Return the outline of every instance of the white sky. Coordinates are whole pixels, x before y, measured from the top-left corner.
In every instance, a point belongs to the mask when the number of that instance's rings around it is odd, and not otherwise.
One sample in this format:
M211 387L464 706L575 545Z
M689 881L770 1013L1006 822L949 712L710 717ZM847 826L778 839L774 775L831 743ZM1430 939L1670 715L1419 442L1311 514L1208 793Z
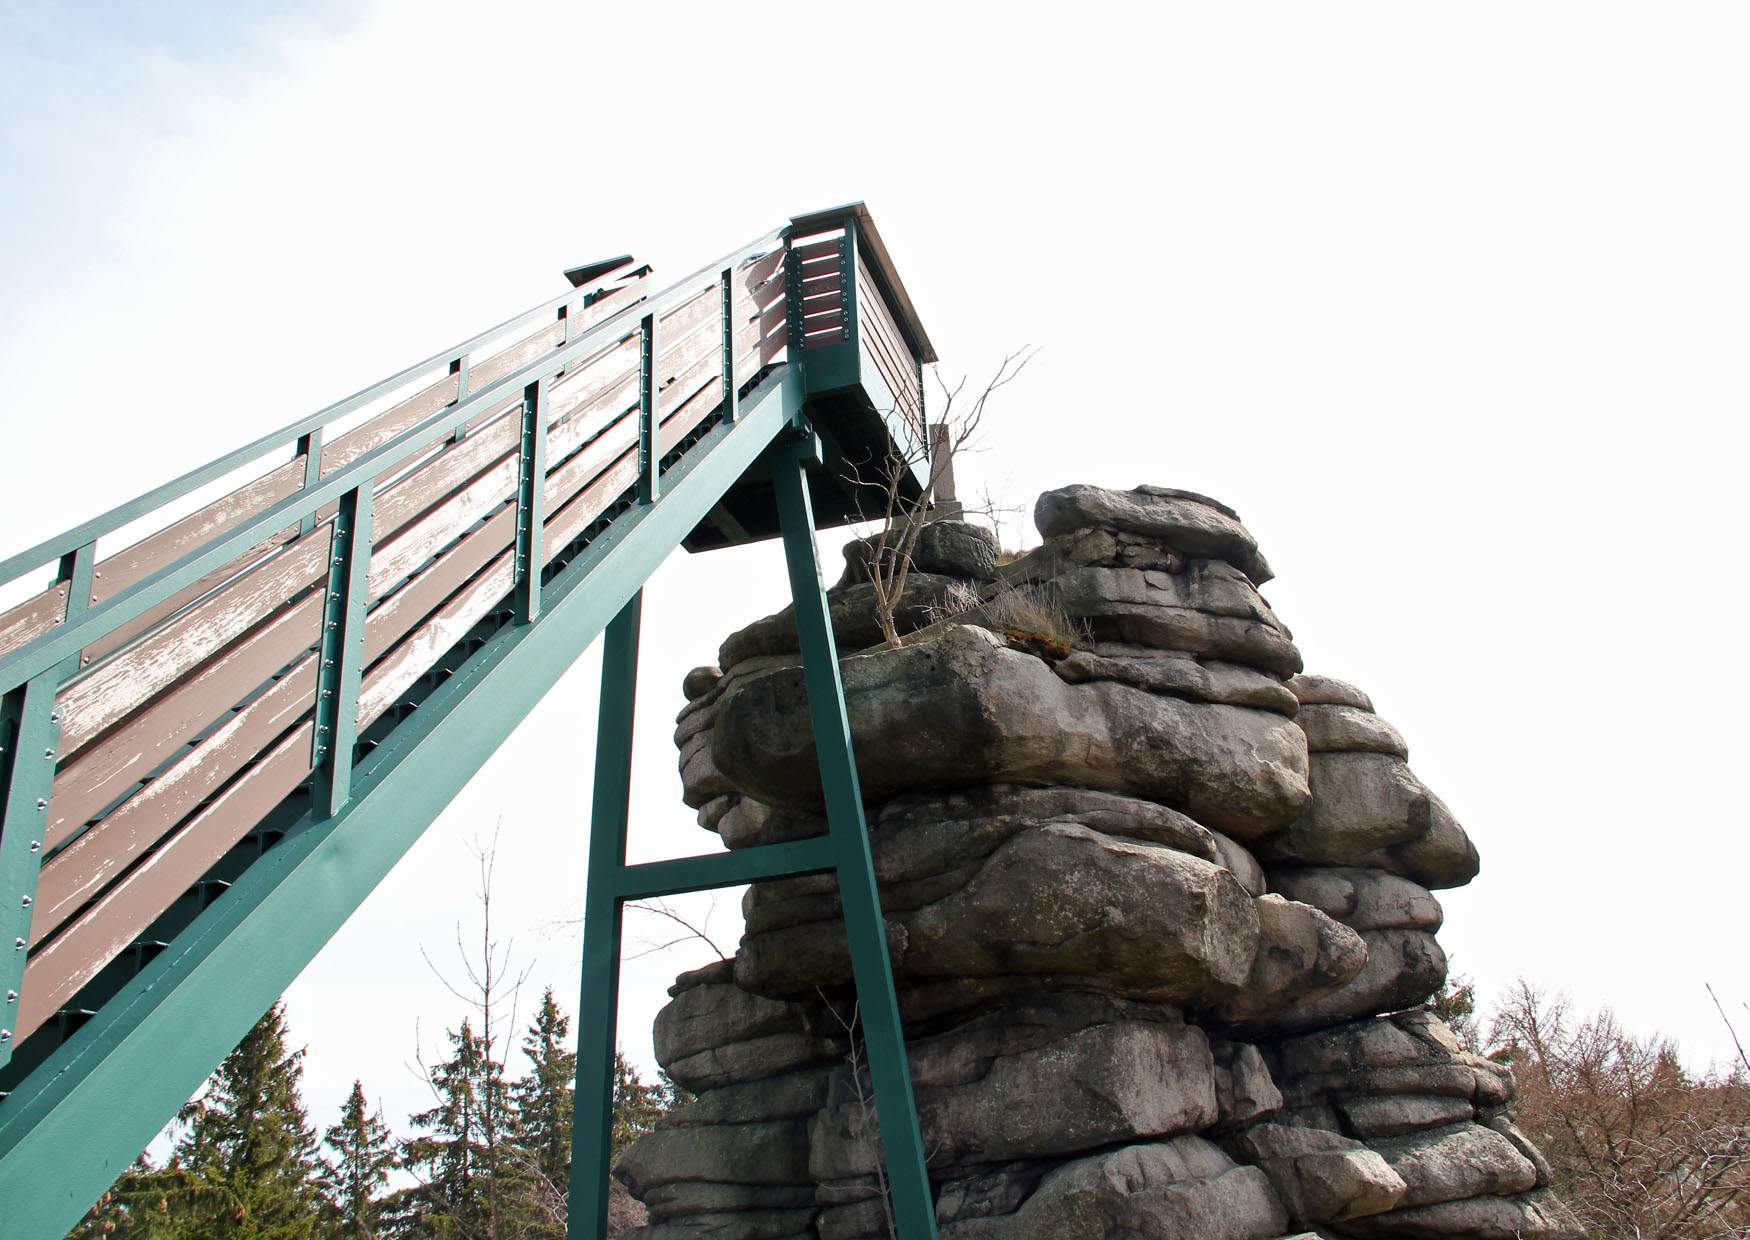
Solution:
M1314 670L1358 681L1410 739L1414 764L1479 842L1485 870L1471 889L1446 894L1445 947L1488 995L1522 975L1676 1036L1702 1061L1730 1047L1702 986L1710 980L1744 1020L1745 720L1731 676L1745 591L1738 571L1750 249L1748 11L1735 4L885 5L847 17L824 5L446 5L427 0L239 18L230 5L0 4L0 365L0 550L9 553L557 292L563 266L630 249L674 278L797 211L868 199L949 370L982 372L1023 342L1046 348L994 415L989 454L961 465L963 491L988 485L1015 504L1067 482L1190 486L1239 507L1280 575L1267 591ZM397 1125L424 1100L406 1065L459 1011L422 963L475 915L466 840L501 820L499 914L518 956L575 1011L577 938L546 930L580 907L596 679L593 653L560 684L289 992L292 1029L310 1047L306 1091L323 1124L359 1074ZM710 845L679 801L670 733L684 671L712 659L723 634L784 601L775 547L673 559L648 587L633 851L644 860ZM676 952L629 965L620 1037L647 1064L649 1023L674 972L702 960ZM724 895L710 929L733 944L739 905ZM661 924L633 922L632 940L663 938Z

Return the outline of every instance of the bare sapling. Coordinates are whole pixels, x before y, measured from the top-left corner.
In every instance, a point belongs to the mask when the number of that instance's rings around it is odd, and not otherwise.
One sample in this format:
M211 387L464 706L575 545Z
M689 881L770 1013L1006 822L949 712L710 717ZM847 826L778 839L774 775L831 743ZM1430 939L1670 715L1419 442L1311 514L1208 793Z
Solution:
M895 616L903 600L919 537L926 525L937 518L936 501L949 484L954 457L977 446L992 396L1015 380L1037 353L1037 349L1026 348L1005 356L992 377L976 395L967 395L965 376L950 387L937 371L931 371L943 397L941 413L931 427L930 442L902 445L891 439L881 478L871 480L853 467L851 480L873 500L870 518L878 523L878 530L870 539L865 568L872 590L877 622L886 646L896 647L902 644ZM924 480L916 494L908 494L904 482L921 474Z

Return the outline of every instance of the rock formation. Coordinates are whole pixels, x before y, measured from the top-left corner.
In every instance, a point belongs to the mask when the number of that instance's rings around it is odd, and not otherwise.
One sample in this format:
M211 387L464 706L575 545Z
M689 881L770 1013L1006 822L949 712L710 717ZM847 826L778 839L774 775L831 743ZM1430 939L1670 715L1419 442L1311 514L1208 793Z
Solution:
M1147 486L1124 492L1075 485L1041 496L1035 514L1044 545L1000 569L989 534L949 522L925 531L899 618L905 645L879 649L862 544L852 544L831 604L941 1233L952 1240L1092 1240L1105 1237L1579 1237L1538 1153L1510 1121L1511 1073L1464 1050L1424 1004L1446 977L1436 890L1468 883L1479 861L1462 827L1410 770L1404 740L1356 687L1304 671L1290 634L1258 592L1271 570L1234 511L1201 495ZM658 1060L697 1099L629 1149L616 1172L651 1213L644 1239L888 1236L878 1177L879 1136L860 1047L834 883L827 877L758 883L745 896L746 931L735 957L678 978L654 1031ZM676 735L687 801L731 849L825 831L793 621L783 612L727 638L717 667L690 673Z

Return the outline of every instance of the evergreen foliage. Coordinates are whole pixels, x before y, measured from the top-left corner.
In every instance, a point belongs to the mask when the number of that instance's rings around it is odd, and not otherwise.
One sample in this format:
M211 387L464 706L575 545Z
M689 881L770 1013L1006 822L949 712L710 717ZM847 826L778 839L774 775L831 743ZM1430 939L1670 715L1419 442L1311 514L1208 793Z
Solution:
M380 1234L382 1207L380 1196L398 1162L386 1123L379 1112L368 1110L362 1082L356 1079L351 1093L343 1106L340 1121L325 1131L325 1143L334 1157L319 1170L319 1181L338 1217L338 1235L349 1240L375 1240Z
M283 1007L275 1004L179 1115L172 1152L162 1167L142 1156L74 1229L69 1240L564 1240L571 1157L575 1066L570 1020L549 989L520 1042L527 1065L513 1082L468 1018L448 1034L448 1058L429 1069L434 1105L407 1118L411 1136L397 1143L380 1111L370 1108L365 1083L358 1080L319 1144L301 1096L303 1050L290 1051ZM613 1130L616 1155L686 1096L665 1077L647 1083L623 1055L616 1055Z

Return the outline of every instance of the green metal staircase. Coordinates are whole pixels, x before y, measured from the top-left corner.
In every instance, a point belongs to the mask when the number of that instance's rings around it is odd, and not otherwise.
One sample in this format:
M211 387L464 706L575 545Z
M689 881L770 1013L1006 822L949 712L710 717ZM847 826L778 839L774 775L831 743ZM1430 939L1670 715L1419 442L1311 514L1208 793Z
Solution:
M928 470L921 369L935 354L866 209L856 205L799 217L662 290L628 257L573 269L571 291L0 564L0 585L48 568L53 584L0 615L0 1223L3 1240L61 1237L161 1128L598 634L607 632L587 882L582 1012L570 1235L603 1234L621 904L632 899L800 873L836 872L842 892L898 1220L907 1238L935 1232L813 531L859 515L851 463L892 467L915 496ZM831 828L821 839L634 866L624 861L641 586L676 547L702 550L775 535L784 538ZM191 496L232 484L230 491L189 511Z

